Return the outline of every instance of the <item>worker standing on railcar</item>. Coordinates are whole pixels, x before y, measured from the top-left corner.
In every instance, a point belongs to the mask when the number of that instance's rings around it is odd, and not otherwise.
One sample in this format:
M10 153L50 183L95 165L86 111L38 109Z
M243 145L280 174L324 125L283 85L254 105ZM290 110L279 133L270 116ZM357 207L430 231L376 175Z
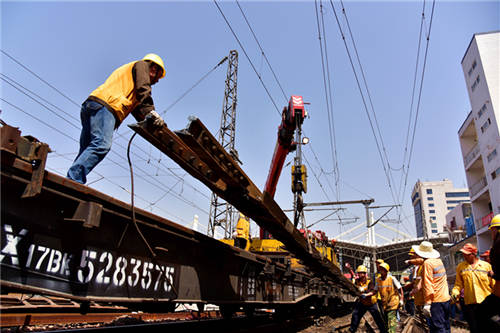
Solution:
M250 225L249 218L244 215L245 214L240 213L236 228L235 246L246 250L250 247L250 243L249 239L250 231L249 232Z
M441 261L439 252L434 249L432 243L424 241L419 245L413 245L412 247L418 256L424 259L422 266L422 279L421 283L424 301L423 314L429 318L430 330L431 333L441 333L450 332L450 323L449 319L450 315L450 299L446 273L443 262Z
M97 164L102 161L111 148L113 132L131 112L137 120L141 121L148 117L155 126L163 126L164 122L160 115L156 112L151 94L151 86L165 76L165 67L162 59L158 55L150 53L141 60L131 62L120 67L111 74L104 83L94 90L82 105L81 112L82 130L80 138L80 148L77 156L67 173L67 177L82 184L86 184L87 176Z
M466 243L460 251L464 257L464 261L459 264L456 269L456 278L454 287L451 293L452 301L457 302L462 288L464 291L464 303L463 310L465 318L469 325L471 333L478 333L477 319L475 313L477 307L486 297L492 293L495 283L490 273L493 270L490 264L477 258L477 249L472 243Z
M361 265L357 268L356 272L358 276L354 283L355 285L361 293L360 298L356 301L351 319L350 333L351 331L353 333L357 331L361 319L367 311L371 314L381 333L387 332L385 324L377 306L377 298L374 294L369 295L368 293L373 291L374 284L371 280L367 278L367 267Z
M390 333L395 333L397 328L397 310L404 305L403 296L403 291L401 285L398 280L389 273L390 269L389 265L384 262L379 265L380 277L376 279L375 289L366 295L369 296L379 293L382 304L383 315L384 315L387 326L387 331Z
M476 309L476 313L478 324L478 330L481 332L494 332L499 330L500 326L500 214L498 214L491 220L489 229L490 229L493 245L489 252L490 263L492 267L493 274L493 278L496 282L494 286L493 291Z

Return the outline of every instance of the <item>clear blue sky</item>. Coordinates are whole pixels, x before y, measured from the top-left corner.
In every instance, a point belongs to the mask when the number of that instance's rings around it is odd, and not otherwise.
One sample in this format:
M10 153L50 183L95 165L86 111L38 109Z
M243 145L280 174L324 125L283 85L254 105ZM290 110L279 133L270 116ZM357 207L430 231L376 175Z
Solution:
M232 49L239 51L237 126L236 146L246 172L261 189L264 184L275 144L280 117L238 44L212 1L175 2L171 1L143 2L37 2L1 1L1 49L16 59L79 104L117 67L154 51L164 58L168 74L152 90L158 112L164 110ZM309 191L305 196L305 202L374 198L377 205L394 204L352 70L329 2L323 2L331 81L340 180L338 193L333 191L331 172L333 168L314 1L272 2L239 1L287 95L302 95L307 102L310 116L304 123L304 129L312 144L303 150L312 167L309 171ZM410 201L410 192L417 179L432 180L451 179L458 188L466 185L457 133L470 108L460 62L474 33L499 30L499 2L436 1L414 149L403 205L404 219L400 229L415 235L413 212ZM397 169L402 168L423 1L371 2L343 1L367 80L391 167ZM49 144L54 152L49 158L48 169L64 175L77 152L80 127L78 106L66 99L1 53L1 97L32 116L28 115L0 100L2 120ZM135 140L133 161L137 173L149 181L136 177L137 205L181 224L188 225L196 213L202 224L207 225L210 191L140 138ZM186 125L188 116L197 116L215 133L219 128L226 70L225 65L215 71L195 89L164 115L170 129L181 129ZM130 185L125 147L132 132L125 125L134 121L130 116L115 135L112 151L89 177L90 186L128 202ZM280 110L287 102L273 78L235 2L225 1L219 3ZM283 172L277 189L276 200L283 208L292 208L289 165ZM6 83L7 76L52 103L45 108ZM333 238L341 229L335 221L326 221L317 226ZM342 215L364 217L362 207L350 206ZM426 1L424 34L429 29L432 1ZM340 10L340 2L334 1L342 28L347 33L346 21ZM308 224L324 216L327 211L306 214ZM398 188L402 173L393 170L394 186ZM312 172L319 176L325 195ZM31 117L39 118L58 131Z

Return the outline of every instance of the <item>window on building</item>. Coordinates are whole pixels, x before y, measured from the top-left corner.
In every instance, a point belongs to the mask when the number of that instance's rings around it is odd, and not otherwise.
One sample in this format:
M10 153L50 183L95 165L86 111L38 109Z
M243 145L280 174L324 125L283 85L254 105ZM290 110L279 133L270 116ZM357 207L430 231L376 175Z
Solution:
M426 189L426 193L428 194L432 194L432 192L433 194L432 189Z
M433 203L429 203L428 207L429 205L429 207L433 207L436 205Z
M486 103L479 109L478 114L478 118L480 118L484 113L487 109Z
M429 210L429 214L435 214L435 210Z
M470 200L447 200L446 203L449 204L458 204L463 202L467 202Z
M437 223L431 223L431 228L436 229L437 229Z
M432 220L436 220L436 217L435 216L431 216L430 219Z
M469 196L469 192L446 192L445 195L447 197L467 197Z
M491 123L491 121L489 117L486 122L485 120L485 122L481 127L481 133L484 133L490 125Z
M474 81L471 87L471 90L474 91L480 81L480 79L479 74Z
M435 229L431 230L432 233L437 233L439 232Z
M447 209L449 210L451 210L455 207L452 207L448 206Z
M477 63L475 59L468 71L468 76L470 77L474 70L477 65Z
M428 202L429 201L433 201L433 197L427 197Z
M497 152L495 148L491 153L487 155L487 159L489 163L490 162L497 156Z
M498 176L500 176L500 167L498 168L493 172L491 174L492 179L494 179Z

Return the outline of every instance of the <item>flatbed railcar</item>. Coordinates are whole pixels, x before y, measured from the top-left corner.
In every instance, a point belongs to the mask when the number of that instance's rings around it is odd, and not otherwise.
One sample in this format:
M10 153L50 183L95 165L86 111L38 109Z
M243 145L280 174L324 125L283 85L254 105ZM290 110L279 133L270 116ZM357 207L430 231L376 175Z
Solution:
M346 294L336 280L307 271L293 269L289 263L272 262L268 257L244 251L140 209L135 209L136 222L146 241L142 239L132 220L131 205L44 169L48 146L31 137L22 137L18 129L5 125L1 129L1 252L0 256L1 274L0 284L2 293L17 292L49 295L68 298L80 302L83 310L90 301L108 302L148 311L173 311L177 303L195 303L201 308L207 303L219 305L227 315L239 309L272 308L280 309L307 304L325 305L339 302ZM148 245L157 255L152 255Z

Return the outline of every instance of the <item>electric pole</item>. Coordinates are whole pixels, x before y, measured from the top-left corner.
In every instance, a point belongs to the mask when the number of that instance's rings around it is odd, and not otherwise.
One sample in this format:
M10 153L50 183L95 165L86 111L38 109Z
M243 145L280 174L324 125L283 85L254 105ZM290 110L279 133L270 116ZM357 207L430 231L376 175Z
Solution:
M237 93L238 54L236 50L230 50L228 58L228 66L225 84L225 91L222 110L221 123L218 139L221 144L228 153L240 163L237 152L235 149L235 141ZM219 197L214 193L212 193L209 218L208 230L207 235L214 237L216 227L223 228L224 237L229 239L232 235L232 229L235 209L229 204Z

